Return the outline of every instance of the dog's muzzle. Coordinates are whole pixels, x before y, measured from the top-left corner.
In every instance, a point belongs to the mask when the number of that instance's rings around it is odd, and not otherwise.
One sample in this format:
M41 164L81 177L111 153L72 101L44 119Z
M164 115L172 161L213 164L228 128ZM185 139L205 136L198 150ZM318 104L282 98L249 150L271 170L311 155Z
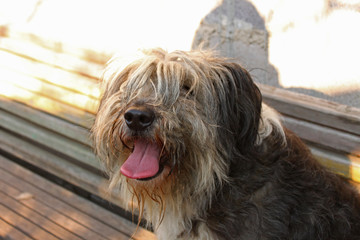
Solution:
M142 133L152 125L155 119L155 114L153 110L147 107L142 106L140 107L131 107L127 109L124 115L125 122L130 130L134 131L135 138L133 143L134 147L132 152L127 159L122 165L120 170L123 175L129 178L146 181L157 177L163 171L164 167L160 162L161 154L162 150L162 146L157 143L146 137Z
M124 115L125 121L127 125L131 130L138 131L142 131L148 128L153 123L155 116L154 112L150 109L145 107L131 107L126 111Z

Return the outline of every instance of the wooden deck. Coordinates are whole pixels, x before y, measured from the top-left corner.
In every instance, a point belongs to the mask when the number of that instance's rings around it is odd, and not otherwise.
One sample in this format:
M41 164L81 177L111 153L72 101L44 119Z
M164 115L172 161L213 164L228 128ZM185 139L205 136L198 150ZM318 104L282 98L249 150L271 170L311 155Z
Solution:
M67 239L71 240L82 239L90 240L95 239L103 240L108 239L130 239L136 228L136 225L125 219L51 182L18 165L4 157L0 156L0 239L22 240L31 239L51 240L52 239ZM155 239L154 234L141 228L140 227L132 239Z

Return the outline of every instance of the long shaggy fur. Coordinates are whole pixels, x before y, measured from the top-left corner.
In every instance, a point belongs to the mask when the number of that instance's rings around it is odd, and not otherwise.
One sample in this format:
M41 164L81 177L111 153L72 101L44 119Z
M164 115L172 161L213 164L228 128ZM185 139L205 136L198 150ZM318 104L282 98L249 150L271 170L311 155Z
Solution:
M355 189L343 179L327 171L314 160L306 146L293 134L282 126L276 112L262 102L261 93L245 69L210 52L198 51L187 52L179 51L168 53L160 49L152 49L124 68L116 59L112 60L105 72L101 102L92 131L96 152L105 165L110 177L110 186L119 188L125 204L136 200L142 217L151 223L159 239L308 239L360 239L360 199ZM120 173L120 168L133 150L135 140L140 138L156 143L161 148L160 163L164 170L155 178L144 181L127 178ZM149 128L140 132L131 130L125 123L124 113L132 107L146 107L155 113L155 120Z

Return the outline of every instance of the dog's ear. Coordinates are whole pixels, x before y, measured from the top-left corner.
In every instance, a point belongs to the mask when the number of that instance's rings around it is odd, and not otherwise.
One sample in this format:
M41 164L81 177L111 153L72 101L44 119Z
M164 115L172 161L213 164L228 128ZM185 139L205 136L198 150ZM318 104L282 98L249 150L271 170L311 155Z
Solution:
M227 133L223 137L231 141L235 141L237 148L242 152L249 150L254 146L258 133L258 128L261 115L262 97L259 89L253 81L249 73L239 65L235 63L224 63L223 65L227 72L223 81L225 91L225 95L220 100L220 120L223 121L220 125L228 129ZM224 135L224 131L220 134Z

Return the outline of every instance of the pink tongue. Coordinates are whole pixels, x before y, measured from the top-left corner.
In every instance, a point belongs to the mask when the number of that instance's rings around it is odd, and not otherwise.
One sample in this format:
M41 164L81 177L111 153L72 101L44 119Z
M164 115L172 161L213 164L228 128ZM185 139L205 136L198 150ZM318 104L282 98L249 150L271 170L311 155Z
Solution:
M140 139L134 142L134 150L132 154L128 158L122 166L120 170L122 174L129 178L135 179L139 179L152 177L156 175L159 170L159 163L160 149L158 145L154 143L148 142L142 139Z

